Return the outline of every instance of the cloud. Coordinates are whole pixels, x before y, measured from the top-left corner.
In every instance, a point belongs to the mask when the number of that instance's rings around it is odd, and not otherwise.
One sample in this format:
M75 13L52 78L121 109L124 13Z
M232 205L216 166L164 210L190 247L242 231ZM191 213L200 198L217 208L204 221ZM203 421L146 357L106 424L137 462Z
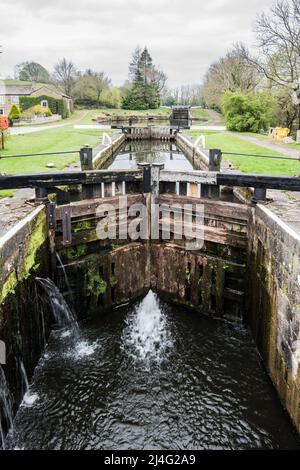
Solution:
M14 65L26 60L34 60L39 62L51 71L58 58L66 57L72 60L80 69L91 68L105 71L118 86L127 78L129 58L136 45L148 46L155 62L168 74L170 86L200 82L210 63L218 59L235 42L242 41L251 46L253 42L252 25L256 15L262 8L262 0L249 0L245 3L238 0L211 0L205 3L199 0L52 0L48 3L38 0L1 0L1 19L0 42L3 46L4 53L0 55L0 76L12 75ZM264 0L264 8L268 8L274 0Z

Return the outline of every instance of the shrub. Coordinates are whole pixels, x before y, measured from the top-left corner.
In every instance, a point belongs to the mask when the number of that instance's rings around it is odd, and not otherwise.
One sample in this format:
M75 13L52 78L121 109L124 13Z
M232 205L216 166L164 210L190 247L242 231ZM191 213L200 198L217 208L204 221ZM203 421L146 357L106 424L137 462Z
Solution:
M39 104L35 106L34 107L34 111L36 115L41 115L45 114L45 110L48 109L43 107Z
M53 114L50 109L51 108L44 108L44 113L47 117L51 117Z
M35 113L34 111L34 107L27 109L23 111L22 109L21 117L24 118L30 119L34 118Z
M12 126L13 124L13 120L18 119L20 118L21 114L19 107L15 104L13 104L10 109L8 116L9 121L9 125Z
M90 108L95 108L95 109L99 108L99 102L96 100L91 99L87 98L79 98L75 99L75 104L77 107Z
M225 115L227 129L232 131L247 132L245 131L257 133L262 129L266 130L270 124L272 114L274 106L274 101L273 97L264 93L260 93L256 95L242 93L240 92L226 92L223 97L222 104L223 111Z

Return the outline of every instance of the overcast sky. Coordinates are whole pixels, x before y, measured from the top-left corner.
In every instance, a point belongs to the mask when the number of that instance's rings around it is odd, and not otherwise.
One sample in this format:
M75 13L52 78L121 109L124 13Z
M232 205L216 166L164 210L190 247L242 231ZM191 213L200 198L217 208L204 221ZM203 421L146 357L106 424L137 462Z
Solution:
M243 41L251 47L254 43L255 38L252 32L252 26L257 14L263 9L267 10L274 0L116 0L0 0L0 42L3 46L4 53L0 55L0 77L13 76L14 65L22 61L33 60L40 63L51 71L56 61L63 57L70 59L82 70L92 68L99 71L104 70L116 85L121 85L127 77L129 58L136 45L147 45L153 58L155 64L160 65L168 76L168 84L172 87L182 84L199 83L211 62L219 58L234 42Z

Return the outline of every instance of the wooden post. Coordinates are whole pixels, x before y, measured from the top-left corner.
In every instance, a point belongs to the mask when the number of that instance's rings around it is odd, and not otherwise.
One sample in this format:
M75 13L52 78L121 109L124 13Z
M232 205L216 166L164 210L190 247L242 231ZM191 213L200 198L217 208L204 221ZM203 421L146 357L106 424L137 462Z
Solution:
M80 157L81 167L82 171L87 171L92 170L94 169L93 164L93 150L91 146L85 145L84 147L80 149ZM94 194L94 185L83 185L82 188L82 195L83 199L88 199L93 198Z
M160 163L153 163L151 167L151 188L152 200L155 202L158 197L159 193L159 191L160 171L164 169L164 164Z
M43 199L47 198L48 195L47 188L42 187L38 187L36 188L35 189L35 198L38 199Z
M81 170L84 171L93 170L93 150L91 146L85 145L84 147L80 149L80 154Z
M255 189L254 187L254 193L252 198L251 201L253 204L257 204L259 201L263 201L266 200L266 196L267 190L264 188L260 188L256 187Z
M211 171L220 171L222 155L221 150L217 149L210 149L209 152L209 159L208 170ZM201 197L207 198L218 199L220 194L220 187L217 185L205 185L201 184Z
M47 217L48 235L49 241L50 257L50 261L51 271L53 278L55 277L56 267L55 243L55 239L56 219L56 204L52 202L48 202L50 203L47 206Z
M71 222L71 206L65 206L63 209L62 215L62 219L63 239L63 245L66 246L71 245L72 241Z
M1 129L1 149L3 150L5 149L4 140L4 129Z
M149 163L138 163L138 168L141 168L143 171L143 192L146 193L150 193L151 191L151 168Z
M159 195L160 171L164 169L164 164L157 163L151 165L151 195L150 200L151 208L150 213L151 235L155 240L159 239L159 210L156 203Z

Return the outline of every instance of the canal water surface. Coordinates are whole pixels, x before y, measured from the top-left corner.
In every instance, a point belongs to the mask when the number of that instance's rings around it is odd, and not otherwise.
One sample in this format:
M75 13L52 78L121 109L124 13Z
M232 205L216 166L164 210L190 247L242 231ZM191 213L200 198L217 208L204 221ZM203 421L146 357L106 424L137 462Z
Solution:
M79 337L67 329L53 332L48 346L36 369L30 388L16 416L14 427L7 440L7 447L14 449L238 449L294 449L299 447L291 425L261 365L253 342L247 330L242 326L217 321L205 316L163 303L150 291L145 298L133 306L111 311L105 315L81 325Z
M137 163L163 163L166 170L182 170L192 171L193 167L192 163L187 158L180 150L176 148L175 144L169 142L149 141L147 141L126 143L116 156L115 156L107 162L106 167L111 170L129 170L137 169Z

